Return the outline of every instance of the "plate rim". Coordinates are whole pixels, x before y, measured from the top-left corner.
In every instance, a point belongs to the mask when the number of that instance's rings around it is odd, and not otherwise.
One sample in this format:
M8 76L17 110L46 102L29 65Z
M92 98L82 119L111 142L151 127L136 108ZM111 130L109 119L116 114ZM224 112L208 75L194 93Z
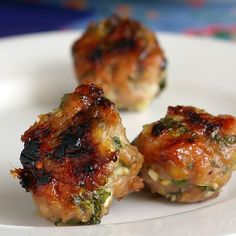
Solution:
M26 39L29 40L40 37L45 37L49 36L50 37L61 34L65 35L76 34L74 33L81 34L82 30L71 30L67 31L53 31L40 33L36 33L21 35L6 37L0 39L0 47L2 43L15 43L15 41L24 40ZM216 205L222 204L222 202L221 201L212 204L195 209L189 210L190 211L176 213L172 215L162 216L151 219L133 221L131 222L116 223L112 224L107 224L88 226L83 226L82 225L83 229L87 229L93 227L97 227L112 226L116 227L122 225L131 225L139 223L144 223L153 221L157 221L163 218L168 218L173 216L186 214L197 211L200 209L207 208L211 208L215 206ZM161 37L166 36L181 39L193 40L196 42L204 41L205 42L211 43L213 42L217 44L224 45L231 45L235 47L235 43L226 41L218 40L219 39L205 38L206 37L201 38L185 35L173 33L165 32L158 32L157 34L161 36ZM11 229L11 230L20 228L24 230L31 230L36 228L39 229L50 229L57 228L64 229L68 230L68 227L38 226L34 226L12 225L8 225L0 224L0 233L3 228L7 228ZM232 202L236 203L236 196L223 202L225 204L228 202ZM236 225L235 227L235 234L236 232ZM82 227L78 226L74 228ZM1 79L0 82L1 84Z

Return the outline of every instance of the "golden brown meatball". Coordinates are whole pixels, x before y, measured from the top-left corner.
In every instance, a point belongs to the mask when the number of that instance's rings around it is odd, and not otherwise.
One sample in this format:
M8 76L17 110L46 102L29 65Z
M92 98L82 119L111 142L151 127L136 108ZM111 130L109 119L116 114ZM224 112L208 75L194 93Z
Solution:
M74 61L75 70L78 78L81 83L94 83L102 87L106 96L114 102L119 109L139 110L147 106L150 102L163 88L165 84L165 78L166 60L162 50L159 45L153 32L141 25L139 22L125 18L121 18L117 16L112 16L104 20L95 24L91 24L81 38L74 43L72 50Z
M206 200L217 196L222 188L228 181L231 176L232 171L236 162L236 118L229 115L222 115L214 116L209 114L202 110L193 107L178 106L169 108L166 116L158 121L151 124L145 125L142 131L134 141L139 150L144 156L144 164L141 171L141 175L153 194L156 192L173 201L182 202L197 202Z
M20 159L24 169L17 169L12 171L12 174L20 179L22 187L31 192L34 200L38 208L42 215L51 220L58 223L87 223L94 224L99 223L102 216L108 213L108 209L113 198L121 199L133 191L138 191L144 186L141 178L137 176L143 162L143 158L136 148L129 143L126 137L125 130L121 123L121 119L114 106L110 101L103 97L103 93L101 89L91 84L89 85L82 85L76 88L74 93L68 94L63 97L60 107L52 112L45 114L39 116L39 120L24 133L22 140L25 144Z

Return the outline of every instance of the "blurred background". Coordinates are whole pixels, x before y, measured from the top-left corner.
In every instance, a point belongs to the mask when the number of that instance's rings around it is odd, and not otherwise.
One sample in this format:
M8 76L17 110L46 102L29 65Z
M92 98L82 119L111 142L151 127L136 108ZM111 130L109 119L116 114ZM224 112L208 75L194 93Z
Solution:
M116 0L4 0L0 0L0 37L12 36L22 34L58 30L81 29L87 26L90 21L94 21L108 16L113 13L134 18L139 20L153 30L158 31L174 32L195 35L213 37L219 38L225 40L232 40L236 42L236 0L128 0L124 1Z

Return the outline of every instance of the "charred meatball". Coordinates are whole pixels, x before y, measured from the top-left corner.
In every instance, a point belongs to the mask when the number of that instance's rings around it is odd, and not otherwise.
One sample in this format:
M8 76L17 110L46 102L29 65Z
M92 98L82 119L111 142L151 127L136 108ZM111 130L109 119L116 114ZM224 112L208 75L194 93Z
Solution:
M236 161L236 118L229 115L222 115L214 116L204 111L193 107L183 106L169 107L166 116L158 121L144 126L143 130L135 140L134 143L144 156L144 164L141 171L141 175L147 185L153 193L159 193L172 201L189 203L203 201L217 196L222 188L229 180Z
M22 137L24 144L24 148L19 158L24 168L12 170L12 175L18 177L23 188L32 193L33 198L41 214L47 218L57 223L79 223L94 224L99 223L102 216L108 213L109 206L113 198L121 199L133 191L138 191L144 186L141 178L137 176L143 162L143 158L136 148L130 144L126 137L125 130L121 123L121 119L115 108L113 103L103 97L103 91L95 85L82 85L76 88L74 93L68 94L63 97L60 107L47 114L40 115L38 121L26 131Z
M72 50L76 75L81 83L94 83L102 87L106 96L114 102L119 109L138 110L146 107L155 96L162 90L165 85L165 78L166 60L163 52L153 32L141 25L139 22L125 18L121 18L117 16L112 16L96 24L91 24L81 38L74 43Z

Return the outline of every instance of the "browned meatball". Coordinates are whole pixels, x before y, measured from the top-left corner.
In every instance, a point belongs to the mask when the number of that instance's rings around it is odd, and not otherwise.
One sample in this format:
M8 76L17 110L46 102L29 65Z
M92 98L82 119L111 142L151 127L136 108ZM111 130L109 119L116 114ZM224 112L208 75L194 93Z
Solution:
M209 114L202 110L193 107L178 106L169 108L166 116L158 121L151 124L145 125L142 131L134 141L139 150L144 156L144 164L141 171L141 175L153 194L156 192L173 201L182 202L197 202L206 200L217 196L222 188L228 181L231 176L232 171L236 162L236 118L229 115L222 115L214 116Z
M31 192L34 200L38 208L42 215L51 220L58 223L89 223L94 224L99 223L102 216L108 213L109 206L113 198L121 199L133 191L138 191L144 186L141 178L137 176L143 162L143 158L136 148L130 144L126 137L125 130L121 123L121 119L114 106L110 101L103 97L103 93L101 89L93 85L81 85L75 89L74 93L65 95L59 108L49 113L45 114L39 116L39 121L29 128L21 138L24 143L24 148L21 154L20 159L24 169L17 169L12 171L12 174L20 179L22 187Z
M139 22L125 18L121 18L117 16L112 16L102 21L90 25L84 34L74 44L72 50L74 61L75 70L78 78L81 83L94 83L102 87L106 96L114 102L119 109L139 110L147 106L150 102L163 88L165 84L165 78L166 60L162 50L159 45L153 32L143 26Z

